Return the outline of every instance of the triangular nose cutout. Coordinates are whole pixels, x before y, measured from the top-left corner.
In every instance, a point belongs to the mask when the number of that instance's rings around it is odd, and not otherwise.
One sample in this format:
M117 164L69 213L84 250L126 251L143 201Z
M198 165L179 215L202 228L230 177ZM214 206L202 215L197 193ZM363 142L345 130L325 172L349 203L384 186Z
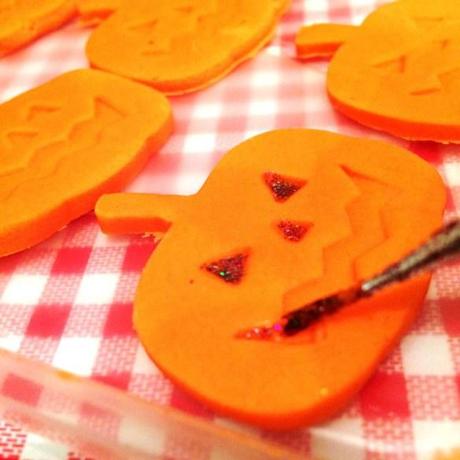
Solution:
M302 240L314 224L307 222L295 222L287 220L282 220L278 222L277 227L278 228L285 240L292 242L298 242Z

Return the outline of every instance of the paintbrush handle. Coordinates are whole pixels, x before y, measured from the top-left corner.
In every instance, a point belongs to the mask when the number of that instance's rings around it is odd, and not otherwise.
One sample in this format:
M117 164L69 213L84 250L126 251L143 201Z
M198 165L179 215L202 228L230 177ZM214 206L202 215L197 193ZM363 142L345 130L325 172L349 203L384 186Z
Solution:
M456 220L448 224L436 233L425 243L398 262L392 265L376 276L362 283L360 288L363 295L368 295L393 283L405 280L421 272L432 268L441 263L446 259L456 256L460 256L460 220Z

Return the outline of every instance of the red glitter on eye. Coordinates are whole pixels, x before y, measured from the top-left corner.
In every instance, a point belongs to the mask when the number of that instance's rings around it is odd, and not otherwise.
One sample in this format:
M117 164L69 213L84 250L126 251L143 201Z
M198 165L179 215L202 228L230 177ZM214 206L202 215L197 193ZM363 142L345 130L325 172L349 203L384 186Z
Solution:
M271 172L266 172L268 173L264 173L263 178L265 182L269 187L275 200L281 202L285 201L306 184L305 180L283 176L279 174Z
M312 226L312 224L306 223L295 222L283 220L278 223L277 227L281 232L286 240L294 242L298 242L304 237L307 232Z
M237 255L217 260L210 263L202 265L202 268L220 278L226 282L236 284L240 282L245 272L245 265L248 258L248 254L237 254Z

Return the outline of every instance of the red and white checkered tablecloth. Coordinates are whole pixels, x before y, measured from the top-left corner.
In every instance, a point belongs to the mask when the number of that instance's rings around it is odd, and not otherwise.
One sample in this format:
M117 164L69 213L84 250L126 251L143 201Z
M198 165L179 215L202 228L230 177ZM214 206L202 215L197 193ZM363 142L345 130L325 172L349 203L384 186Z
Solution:
M0 346L63 369L104 382L166 405L170 405L219 424L231 423L212 413L174 387L147 358L133 331L131 319L133 297L142 267L154 248L153 240L140 237L106 237L99 229L93 214L89 214L74 222L49 240L29 250L0 260ZM447 217L454 215L460 207L460 147L401 141L361 127L333 111L325 94L326 62L299 63L293 59L293 36L303 23L332 21L356 24L378 4L371 0L294 0L292 6L281 22L274 42L255 58L212 87L191 95L171 98L176 122L176 132L128 189L132 191L190 194L198 190L216 162L225 151L254 134L276 128L299 126L383 139L408 147L438 168L450 189ZM435 273L422 315L402 342L377 372L346 412L325 425L284 434L254 433L294 448L315 458L356 460L373 459L428 459L435 450L460 446L460 263L451 263ZM87 65L83 50L88 33L75 23L38 41L32 46L0 60L0 101L4 101L65 71ZM44 439L23 432L5 422L0 422L0 458L42 459L74 459L61 444L43 445Z

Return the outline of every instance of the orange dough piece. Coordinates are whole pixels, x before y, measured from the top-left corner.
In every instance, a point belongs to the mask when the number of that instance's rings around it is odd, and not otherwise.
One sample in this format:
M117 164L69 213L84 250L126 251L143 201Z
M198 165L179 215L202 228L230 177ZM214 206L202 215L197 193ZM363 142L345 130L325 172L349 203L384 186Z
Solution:
M251 57L271 39L278 19L287 6L289 0L260 0L256 1L236 0L171 0L166 2L161 0L122 1L120 8L93 32L87 44L86 53L92 66L143 82L169 94L179 94L197 90L207 86L221 78L243 61Z
M76 12L75 4L74 0L0 0L0 56L3 56L31 42L41 36L49 32L58 28L66 22L73 18Z
M299 59L308 59L322 57L331 57L343 43L351 37L356 28L355 26L339 24L314 24L314 25L302 27L297 34L295 42L296 46L296 54Z
M93 209L96 201L103 193L119 191L140 171L151 154L165 142L172 128L170 105L162 94L144 86L103 72L88 69L70 72L0 105L0 206L1 210L0 229L0 257L22 250L45 239L74 219Z
M408 139L459 143L460 139L460 35L460 2L456 0L401 0L383 6L371 14L336 53L329 66L327 86L331 101L337 110L364 125Z
M190 197L185 196L124 193L116 193L102 196L98 201L96 210L100 226L103 232L111 234L141 233L163 233L168 230L172 222L176 221L180 217L184 204L190 200Z
M219 412L247 422L273 429L287 429L324 420L343 409L409 327L422 306L430 276L419 277L326 317L309 330L277 342L236 339L235 334L242 329L278 319L282 314L317 298L347 287L358 280L376 273L410 251L441 225L446 191L441 178L433 167L408 151L382 142L347 137L320 131L294 129L268 132L244 142L230 151L216 167L199 193L190 197L118 195L101 197L95 212L104 228L119 215L116 231L139 232L143 212L146 229L164 231L164 221L171 221L170 227L144 269L136 295L134 310L135 327L147 352L159 367L178 385Z
M120 4L120 0L77 0L77 7L81 22L86 25L96 25L106 19L118 8Z

